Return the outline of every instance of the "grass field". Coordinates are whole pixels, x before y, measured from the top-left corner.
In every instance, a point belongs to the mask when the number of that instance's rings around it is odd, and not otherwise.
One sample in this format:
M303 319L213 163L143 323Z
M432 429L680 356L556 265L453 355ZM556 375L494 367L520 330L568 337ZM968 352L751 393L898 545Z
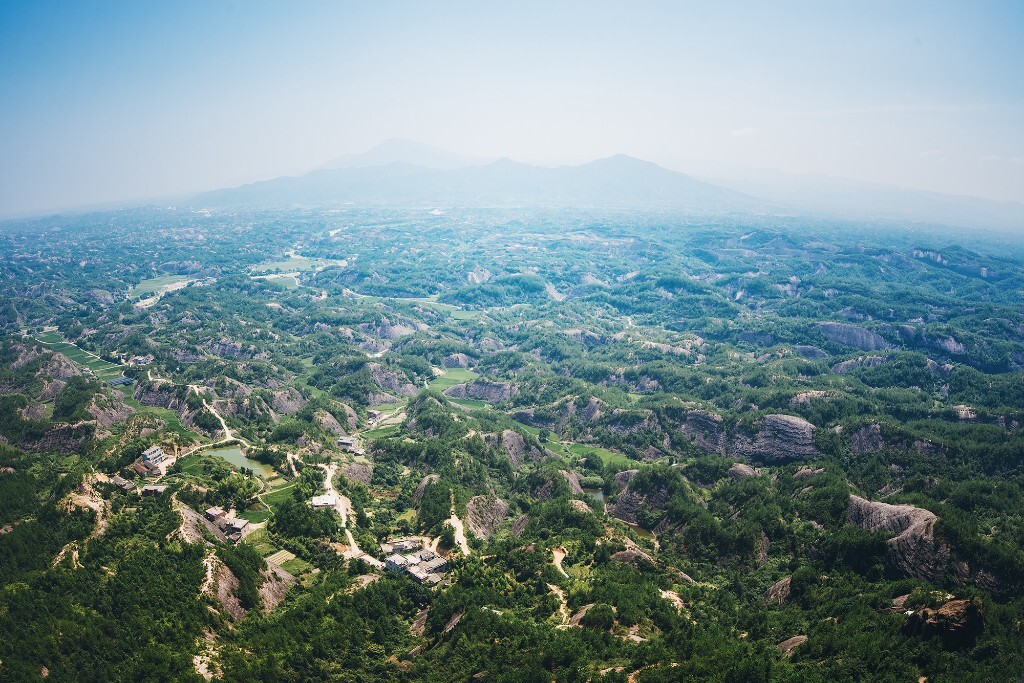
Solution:
M129 299L138 299L148 294L155 294L161 291L164 287L185 281L189 279L181 275L166 275L144 280L130 290L129 295Z
M64 340L58 332L45 332L35 336L36 341L44 345L47 349L61 353L77 364L90 369L95 374L97 378L103 381L120 377L123 373L123 366L103 360L71 343Z
M368 439L372 439L386 437L395 435L399 430L399 425L388 425L383 427L370 430L363 433L364 437Z
M446 370L444 375L436 377L428 383L431 390L442 392L452 386L470 382L480 376L476 373L466 369L456 368Z
M285 562L281 566L284 570L296 576L310 571L314 568L312 565L299 558L295 558Z
M286 501L292 496L291 491L294 486L293 484L288 484L261 496L262 501L272 510Z
M297 255L293 255L285 259L261 262L250 267L250 269L253 273L262 274L271 273L277 271L283 272L298 271L308 271L326 267L332 265L343 265L344 261L316 258L309 258Z
M601 458L604 463L627 467L636 465L636 461L632 460L621 454L603 448L582 444L573 443L562 445L563 451L579 457L587 457L595 455Z

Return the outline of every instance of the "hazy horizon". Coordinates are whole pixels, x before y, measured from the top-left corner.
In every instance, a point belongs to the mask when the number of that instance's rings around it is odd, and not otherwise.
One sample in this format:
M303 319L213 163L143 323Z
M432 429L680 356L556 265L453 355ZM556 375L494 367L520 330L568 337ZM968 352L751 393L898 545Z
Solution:
M641 3L625 8L605 3L528 4L494 8L465 3L369 7L346 3L310 3L299 12L284 4L183 2L165 6L106 3L98 7L8 2L0 11L0 87L5 105L0 114L0 217L185 194L307 172L347 153L361 153L390 138L410 139L472 157L509 158L532 163L578 163L622 153L679 168L687 159L726 167L768 168L1005 201L1024 201L1024 62L1018 36L1024 26L1024 6L1016 3L864 3L847 7L792 2L781 8L745 4Z

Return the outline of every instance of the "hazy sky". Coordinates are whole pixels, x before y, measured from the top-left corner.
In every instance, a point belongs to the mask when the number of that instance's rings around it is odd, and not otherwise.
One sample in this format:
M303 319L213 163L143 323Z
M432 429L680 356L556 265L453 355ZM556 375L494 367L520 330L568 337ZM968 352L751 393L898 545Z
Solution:
M65 2L0 0L0 215L196 191L302 172L344 153L363 151L389 137L406 137L471 155L535 161L582 161L622 152L645 158L682 158L841 176L945 192L1024 202L1024 2L659 2L311 2L201 1Z

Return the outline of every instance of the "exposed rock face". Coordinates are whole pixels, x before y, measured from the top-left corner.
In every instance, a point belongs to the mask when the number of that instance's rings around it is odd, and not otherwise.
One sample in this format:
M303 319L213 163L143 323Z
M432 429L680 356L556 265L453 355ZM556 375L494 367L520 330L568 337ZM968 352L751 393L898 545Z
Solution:
M443 368L467 368L471 366L472 362L472 358L466 354L462 353L457 353L446 356L442 361Z
M639 469L622 470L614 475L614 479L617 485L625 486L639 473Z
M851 450L856 453L876 452L881 451L884 447L884 442L879 424L871 424L862 427L851 434Z
M37 441L21 444L23 449L35 452L53 452L70 453L78 451L88 440L92 439L95 433L95 425L91 423L76 425L64 425L56 427L48 431Z
M655 511L661 510L667 503L670 497L668 484L664 483L644 492L639 492L633 488L634 482L630 482L617 496L615 502L606 507L610 515L625 522L632 524L638 524L637 513L643 508Z
M797 647L808 640L808 637L804 635L796 635L778 644L777 647L784 655L789 655Z
M579 418L587 422L591 422L599 420L603 414L601 408L603 404L600 400L594 397L591 397L583 408L583 409L579 411Z
M635 567L639 565L642 561L652 564L656 564L653 558L646 553L638 549L629 549L615 553L611 557L612 561L629 564Z
M296 582L295 577L277 565L269 562L267 567L263 572L264 580L258 591L263 601L263 612L268 615L284 600L289 590Z
M792 348L794 352L807 360L814 361L821 360L828 357L829 354L817 347L805 345L794 345Z
M652 411L648 410L639 411L635 410L631 410L615 409L606 424L607 429L614 434L634 434L643 430L656 428L657 424Z
M466 523L474 535L486 539L491 537L499 525L507 518L509 510L508 504L500 498L482 495L474 497L468 502L466 510L467 516Z
M862 356L857 358L843 361L832 366L831 371L837 374L844 374L860 368L878 367L889 361L889 356Z
M204 385L214 390L219 397L224 398L245 398L251 395L253 392L252 388L241 382L232 378L224 376L209 380Z
M579 474L573 471L562 470L561 472L569 486L570 490L572 494L581 495L584 493L583 489L580 483L580 479Z
M297 390L291 387L287 387L273 392L272 396L271 407L277 412L283 414L289 414L297 412L303 408L308 402Z
M367 367L369 368L373 381L385 391L402 396L411 397L416 395L417 391L415 386L409 383L407 379L396 372L388 369L377 363L370 363Z
M353 462L351 463L345 463L340 466L341 471L346 478L351 481L356 481L368 486L372 479L373 468L371 464L365 463L359 463Z
M342 436L346 435L346 431L338 421L326 410L320 409L315 412L313 416L314 421L319 427L332 434L338 436Z
M477 380L467 384L454 385L445 391L445 395L454 398L482 400L487 402L494 403L509 400L514 394L518 393L518 388L506 382L492 382L484 380Z
M865 351L873 351L891 347L879 334L865 328L847 323L823 322L816 325L817 330L832 342L845 345Z
M816 457L820 455L814 441L815 427L804 419L788 415L775 414L764 416L755 427L756 431L752 436L739 432L735 435L732 446L733 455L739 458L767 464L776 464L796 460Z
M412 499L412 503L414 506L418 506L426 489L430 484L439 480L440 476L436 474L430 474L423 477L417 486Z
M788 576L780 580L771 586L766 592L764 598L767 603L781 605L789 598L791 590L791 583L792 577Z
M156 380L147 384L139 384L134 391L134 398L144 405L159 407L175 410L181 406L177 394L177 389L173 383L163 380Z
M721 416L702 410L692 410L687 413L685 422L680 428L683 433L692 440L696 446L706 453L724 455L726 451L726 437L723 427Z
M135 411L130 406L126 405L123 401L100 395L95 395L87 409L87 410L94 418L99 428L105 430L114 424L122 421L128 418Z
M375 392L371 391L368 395L367 400L368 404L374 407L399 402L399 397L386 392Z
M486 443L493 446L500 446L513 467L518 467L529 461L537 461L544 458L546 454L535 446L527 443L523 436L517 432L506 429L500 434L489 434L484 437Z
M884 531L897 534L887 542L887 561L895 570L908 577L931 580L944 570L949 561L949 550L947 546L937 543L933 533L937 517L931 511L909 505L896 505L869 501L851 494L847 514L848 522L868 531Z
M789 403L790 408L796 410L800 408L808 408L816 401L828 402L835 399L839 395L837 392L818 390L810 390L812 391L801 392L792 397Z
M47 363L37 372L37 376L48 376L54 379L61 380L67 380L71 378L83 375L82 370L72 361L62 354L54 352L50 357Z
M210 353L214 356L236 360L252 359L256 354L256 347L246 347L242 343L223 339L210 345Z
M964 647L970 645L983 630L983 613L974 601L962 600L950 600L937 609L923 608L910 615L903 627L903 633L910 635L917 635L925 637L940 636L950 647Z
M735 479L740 479L757 476L757 472L755 469L744 463L734 463L730 468L728 472L728 477Z

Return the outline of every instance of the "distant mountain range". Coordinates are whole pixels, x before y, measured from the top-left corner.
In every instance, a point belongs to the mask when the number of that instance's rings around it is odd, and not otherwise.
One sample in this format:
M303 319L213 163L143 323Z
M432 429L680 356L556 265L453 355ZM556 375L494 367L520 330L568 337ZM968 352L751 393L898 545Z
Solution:
M526 206L641 209L681 209L693 211L728 212L763 208L767 203L742 193L711 184L651 163L622 155L578 165L549 168L502 159L487 163L451 168L456 156L432 155L415 146L410 157L420 165L399 158L393 149L345 157L326 168L318 169L300 177L285 177L197 195L191 203L203 206L294 207L328 206L348 203L399 206ZM388 163L371 165L376 158ZM431 168L427 163L444 164Z
M188 202L195 206L265 208L315 207L350 204L378 206L517 206L675 210L706 213L759 213L800 214L885 222L899 221L1009 230L1024 230L1024 204L926 192L823 176L696 165L697 173L690 175L632 157L621 155L578 165L544 167L502 159L494 160L465 156L412 141L393 138L364 153L346 155L300 177L284 177L196 195Z

